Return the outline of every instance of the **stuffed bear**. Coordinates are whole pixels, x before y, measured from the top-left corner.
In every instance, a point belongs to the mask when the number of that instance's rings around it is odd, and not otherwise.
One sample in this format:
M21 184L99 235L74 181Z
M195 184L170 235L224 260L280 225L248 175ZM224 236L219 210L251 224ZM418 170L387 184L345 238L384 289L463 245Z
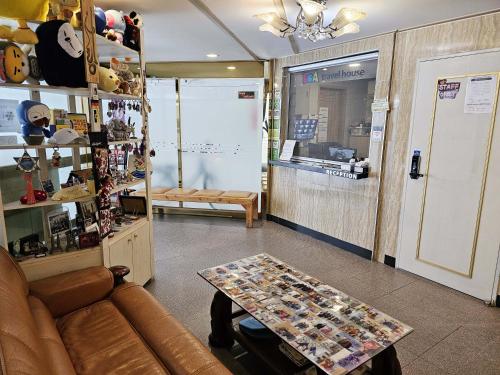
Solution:
M8 18L18 20L19 28L15 30L11 30L8 26L0 26L0 39L7 39L22 44L36 44L38 41L36 34L31 30L27 24L27 21L45 21L49 10L49 0L0 0L0 17Z
M47 84L56 86L79 87L87 87L84 63L83 47L73 28L68 22L61 20L54 20L43 23L35 30L40 42L34 47L43 76Z
M30 71L28 59L26 55L16 44L8 42L0 42L0 82L22 83L28 76Z
M45 104L38 102L29 100L25 100L18 105L16 111L18 119L21 124L21 132L25 140L28 142L30 136L39 136L43 135L48 138L50 138L50 133L48 129L44 129L49 126L50 118L50 110Z
M106 27L106 17L105 13L103 9L98 7L95 7L94 11L95 17L96 33L100 35L102 35L103 34Z
M113 92L119 88L121 82L119 78L115 72L111 69L106 68L99 65L99 80L98 89L108 92Z
M126 25L123 13L116 10L107 10L105 13L106 18L107 38L121 44L123 44L124 33L126 29Z

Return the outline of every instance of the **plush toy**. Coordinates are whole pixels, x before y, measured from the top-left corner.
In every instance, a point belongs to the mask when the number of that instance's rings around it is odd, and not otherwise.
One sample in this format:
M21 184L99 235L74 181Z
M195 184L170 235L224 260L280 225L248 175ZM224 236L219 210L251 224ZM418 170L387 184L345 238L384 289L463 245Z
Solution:
M37 28L36 32L40 42L35 47L36 53L43 76L47 84L57 86L80 87L87 87L84 64L83 47L73 28L68 22L60 20L52 20L42 24Z
M106 17L105 13L103 9L96 6L94 10L95 16L96 33L100 35L103 34L104 31L106 27Z
M126 25L123 13L116 10L107 10L105 13L106 18L107 38L123 45L123 39L124 33L126 29Z
M0 26L0 39L6 39L14 41L21 44L36 44L38 41L36 34L27 26L27 21L45 21L49 8L49 0L0 0L0 17L8 18L16 20L19 25L18 29L14 30L6 26Z
M126 27L124 37L124 45L139 52L140 48L140 30L143 25L143 19L141 15L133 11L129 15L124 17L126 23Z
M70 22L73 27L78 27L80 23L77 17L77 14L80 10L80 0L50 0L50 10L51 16L59 20L64 20Z
M118 88L113 92L120 94L132 94L131 89L131 84L133 84L135 78L133 74L130 70L128 64L122 63L116 58L112 58L110 63L110 67L116 74L120 80L120 84Z
M50 118L50 110L45 104L35 101L27 100L21 102L17 107L16 111L18 119L21 124L21 132L25 140L29 144L31 144L30 139L31 136L44 136L48 138L50 137L50 133L48 129L44 129L49 126Z
M117 74L111 69L106 68L99 65L99 80L98 89L108 92L112 92L118 89L121 83L119 78Z
M8 42L0 42L0 82L22 83L29 75L29 63L26 55L16 44Z

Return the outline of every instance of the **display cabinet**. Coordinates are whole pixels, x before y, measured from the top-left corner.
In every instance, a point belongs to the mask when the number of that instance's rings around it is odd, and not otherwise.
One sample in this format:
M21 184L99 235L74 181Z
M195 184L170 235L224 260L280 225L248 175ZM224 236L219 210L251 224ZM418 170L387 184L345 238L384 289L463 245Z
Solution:
M111 233L100 232L95 244L91 246L73 242L73 235L66 238L72 245L54 245L55 237L51 233L51 225L63 225L57 221L49 222L56 212L69 212L70 230L76 227L75 216L85 206L99 205L98 197L101 190L94 191L89 183L84 197L55 200L50 197L33 204L23 204L19 198L24 192L23 174L15 169L14 157L19 157L26 152L33 157L38 158L39 170L32 173L34 187L43 191L42 181L55 180L54 187L56 195L63 181L57 181L63 173L52 166L55 151L62 155L60 168L71 171L93 170L94 176L97 167L93 156L95 149L91 143L50 144L30 145L19 142L0 142L0 159L12 161L11 165L4 163L0 169L0 245L19 256L20 245L27 246L21 240L36 234L37 241L47 247L47 251L29 252L17 258L28 279L35 280L70 271L98 265L109 267L115 265L126 265L132 269L128 279L143 285L154 276L154 258L152 228L152 213L150 193L151 181L151 171L148 123L149 106L146 94L143 30L140 30L141 51L134 50L95 33L94 4L92 0L81 0L81 26L75 29L78 37L83 40L87 88L57 87L42 83L0 83L0 99L10 99L10 91L15 94L26 93L26 99L42 102L51 95L65 96L68 113L86 113L89 134L102 132L105 123L104 118L106 113L105 102L134 103L139 111L137 117L141 123L136 123L135 137L116 141L105 141L111 155L113 150L126 150L128 162L124 164L125 169L131 168L140 143L143 172L139 177L130 175L122 181L112 183L109 193L113 206L119 206L119 196L128 194L131 189L146 188L146 211L141 215L130 215L124 220L111 222ZM103 91L98 88L99 79L98 66L109 64L112 57L138 66L136 73L141 85L139 95L121 94ZM104 220L97 209L96 222L98 229ZM40 21L27 23L34 29ZM84 228L80 234L87 238Z

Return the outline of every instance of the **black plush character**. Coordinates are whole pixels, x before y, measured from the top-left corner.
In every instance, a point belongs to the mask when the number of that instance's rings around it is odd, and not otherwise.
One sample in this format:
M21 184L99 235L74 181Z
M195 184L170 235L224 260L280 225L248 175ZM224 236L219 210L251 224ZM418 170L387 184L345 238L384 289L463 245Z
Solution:
M47 84L56 86L83 87L87 87L84 64L83 46L81 42L77 37L73 28L68 22L61 20L51 20L40 25L36 31L39 41L39 43L34 46L42 74Z

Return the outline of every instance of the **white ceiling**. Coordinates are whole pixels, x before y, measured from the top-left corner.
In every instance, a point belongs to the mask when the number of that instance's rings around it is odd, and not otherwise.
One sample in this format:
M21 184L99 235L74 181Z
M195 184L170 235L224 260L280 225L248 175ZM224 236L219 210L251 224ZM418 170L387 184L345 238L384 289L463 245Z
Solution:
M251 55L223 29L187 0L99 0L95 3L106 9L135 10L144 14L145 32L145 51L147 62L171 61L207 61L206 54L212 52L219 54L219 60L253 60ZM351 7L360 9L368 13L368 17L360 22L361 32L336 39L314 43L296 38L300 52L398 29L403 29L500 8L500 0L353 0L343 1L329 0L325 18L327 22L332 19L341 7ZM289 39L279 39L270 33L258 31L258 27L262 22L252 17L253 15L276 10L274 6L280 0L201 0L219 20L223 22L255 55L262 59L292 55L293 51ZM294 22L299 10L295 0L283 0L289 22Z

